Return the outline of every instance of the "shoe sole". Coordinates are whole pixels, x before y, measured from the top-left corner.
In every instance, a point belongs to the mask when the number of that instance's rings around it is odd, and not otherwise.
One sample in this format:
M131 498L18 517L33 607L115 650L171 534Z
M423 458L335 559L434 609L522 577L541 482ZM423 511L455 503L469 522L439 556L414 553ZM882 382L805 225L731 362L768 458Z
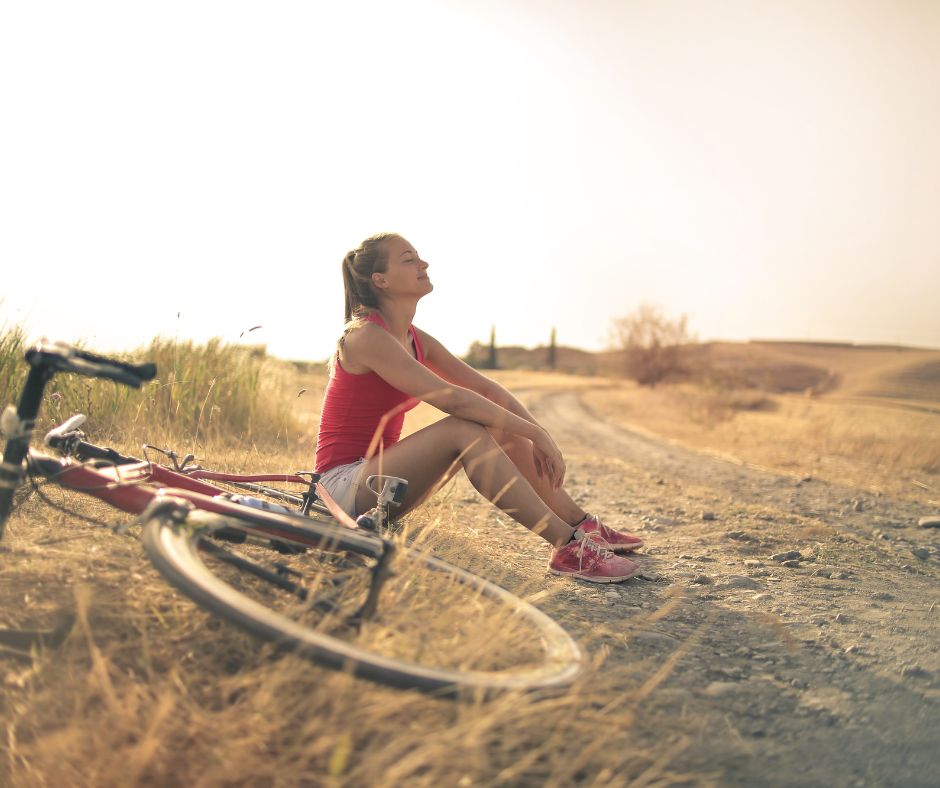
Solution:
M644 542L640 542L629 545L608 545L607 549L619 554L632 552L644 546Z
M597 577L589 576L574 572L565 572L560 570L556 570L549 567L549 572L555 575L601 584L607 584L624 581L631 578L640 572L640 567L638 567L632 572L624 576L610 577Z

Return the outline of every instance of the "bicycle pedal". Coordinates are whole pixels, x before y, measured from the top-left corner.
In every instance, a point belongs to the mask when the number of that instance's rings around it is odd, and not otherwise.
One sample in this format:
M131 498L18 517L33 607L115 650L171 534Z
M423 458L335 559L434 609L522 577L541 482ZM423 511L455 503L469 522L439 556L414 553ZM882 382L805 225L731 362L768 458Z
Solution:
M358 527L364 530L375 532L377 529L377 525L374 517L369 514L363 514L356 518L356 523Z

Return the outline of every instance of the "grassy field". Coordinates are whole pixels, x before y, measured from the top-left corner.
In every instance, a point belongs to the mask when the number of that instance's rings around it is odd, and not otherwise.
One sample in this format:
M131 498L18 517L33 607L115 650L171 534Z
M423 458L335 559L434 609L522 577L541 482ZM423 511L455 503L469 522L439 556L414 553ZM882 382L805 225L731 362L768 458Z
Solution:
M630 754L625 731L614 736L616 751L586 754L581 736L589 721L602 716L612 693L600 675L590 671L571 694L541 698L511 693L492 702L469 696L459 703L373 686L292 658L275 658L271 650L210 616L171 589L143 557L137 524L101 503L46 486L45 493L63 512L34 494L20 501L0 547L0 597L5 601L0 627L49 630L73 614L77 622L61 646L27 654L1 649L0 783L15 786L174 784L211 785L453 784L512 783L522 777L562 785L576 779L613 784ZM238 347L174 345L158 341L132 356L157 360L161 379L135 393L110 384L58 378L48 392L40 430L76 411L87 412L89 439L137 455L143 441L194 452L203 463L222 469L287 471L310 467L324 374L323 368L280 362ZM483 668L498 660L524 661L532 634L499 617L482 615L465 604L455 620L453 599L411 590L389 617L411 625L411 641L402 648L420 652L435 628L460 620L461 663ZM408 523L408 535L519 593L548 598L540 578L528 577L474 549L474 523L461 516L463 494L451 485ZM21 336L6 336L4 395L10 400L23 374L15 363L22 350ZM653 782L667 772L660 765L647 771ZM447 654L424 654L433 665Z
M377 687L282 656L208 615L167 586L143 556L136 525L120 535L103 526L130 522L102 505L55 492L55 501L99 522L89 524L52 509L35 495L21 503L0 546L0 598L4 603L0 627L51 627L71 612L78 622L60 647L28 655L0 652L0 784L18 786L99 785L570 785L635 785L708 784L708 775L673 774L668 743L653 758L635 748L630 735L636 707L669 677L679 654L664 653L641 681L604 667L608 639L618 633L601 622L580 642L591 656L585 676L571 691L550 698L510 694L490 702L469 696L458 703ZM917 357L917 409L897 408L911 364L837 373L852 386L816 397L686 384L645 390L615 379L520 371L495 373L511 389L579 389L605 419L796 475L810 474L902 495L912 491L940 498L940 415L930 410L933 361ZM134 356L158 360L161 379L139 393L81 380L59 381L50 389L40 429L79 410L89 413L89 436L134 454L145 441L193 452L208 465L235 470L294 470L310 467L325 370L268 358L259 349L157 342ZM441 554L549 607L560 588L518 566L511 551L492 553L479 536L500 527L488 509L467 505L475 498L465 485L451 484L408 522L408 528ZM490 655L525 651L525 635L503 621L483 619L471 637ZM17 385L22 337L9 331L0 338L0 384L7 402ZM439 598L402 601L398 616L468 616ZM440 416L422 405L410 416L407 431L416 429ZM650 622L667 615L670 602L642 613ZM864 391L892 392L880 405Z

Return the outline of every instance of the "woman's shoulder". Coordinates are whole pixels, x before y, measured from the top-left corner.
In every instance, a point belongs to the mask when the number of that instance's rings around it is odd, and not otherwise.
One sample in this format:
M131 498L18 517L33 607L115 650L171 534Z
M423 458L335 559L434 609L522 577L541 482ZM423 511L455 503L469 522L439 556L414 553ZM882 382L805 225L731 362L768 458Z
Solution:
M368 362L369 357L379 348L385 347L385 343L391 339L390 335L374 321L364 320L358 320L347 324L338 348L338 357L346 371L359 375L372 369Z
M389 333L383 329L377 321L363 318L348 322L344 328L341 342L344 345L351 343L355 346L370 342L376 338Z

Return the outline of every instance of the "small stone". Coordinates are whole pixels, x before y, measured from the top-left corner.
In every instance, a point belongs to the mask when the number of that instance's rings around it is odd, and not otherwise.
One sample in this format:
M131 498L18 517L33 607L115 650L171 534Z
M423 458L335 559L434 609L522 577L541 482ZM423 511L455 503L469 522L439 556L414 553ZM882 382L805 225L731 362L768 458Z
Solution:
M915 664L911 665L906 665L901 668L901 676L905 678L909 677L924 678L930 678L931 674L930 671L926 670L918 665Z
M792 560L785 560L781 562L781 566L789 568L798 568L802 565L800 560L790 559Z
M692 578L691 582L694 584L699 584L704 585L711 584L713 581L711 577L705 574L699 574Z
M800 480L800 482L805 483L807 483L813 481L813 477L810 475L804 475Z
M679 645L679 640L671 636L664 633L652 631L635 631L628 639L640 645L656 648L662 650L668 650L673 649Z
M773 596L767 592L763 592L754 595L750 598L754 601L762 601L767 599Z
M864 511L865 507L864 501L861 499L854 499L852 503L852 509L857 512L861 512Z
M911 553L916 557L922 560L927 560L930 556L930 552L928 549L920 547L916 547L911 549Z
M762 562L758 560L750 559L744 561L744 566L747 568L758 568L762 566Z
M714 681L709 684L701 693L709 697L720 697L736 691L738 687L737 683L731 682Z
M829 579L842 580L846 580L850 578L850 574L846 571L842 571L833 573L830 574Z
M771 560L782 562L790 560L798 560L802 557L800 551L791 550L788 551L777 553L770 556Z
M714 512L708 511L702 511L701 516L702 521L712 521L716 520L716 516Z
M729 588L748 589L757 589L761 587L760 583L750 577L742 575L735 575L728 578L726 584Z
M917 524L921 527L928 528L940 528L940 515L933 515L920 518Z
M870 598L874 600L881 601L892 601L895 597L891 593L887 592L878 592L870 594Z
M842 613L838 613L832 620L837 623L842 624L848 623L849 619L846 615Z
M664 479L660 478L654 483L657 485L665 485L665 483L666 483Z

